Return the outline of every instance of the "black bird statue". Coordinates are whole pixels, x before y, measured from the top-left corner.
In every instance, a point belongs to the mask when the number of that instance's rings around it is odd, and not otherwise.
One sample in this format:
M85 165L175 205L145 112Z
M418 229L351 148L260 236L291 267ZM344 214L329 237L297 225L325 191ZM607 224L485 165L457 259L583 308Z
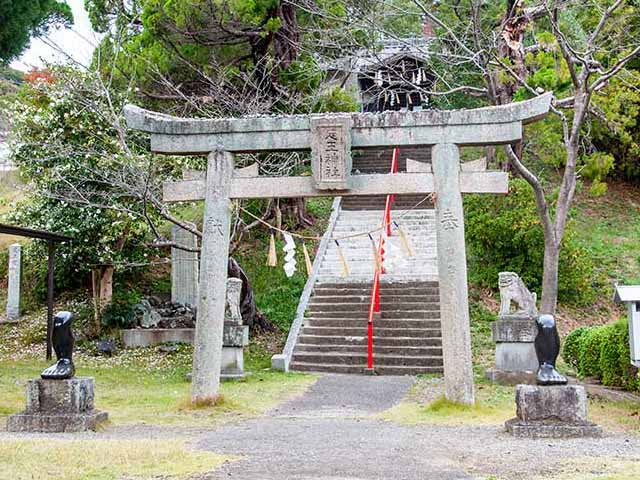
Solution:
M52 339L53 347L57 358L57 362L43 371L41 375L43 379L63 380L72 378L75 374L75 368L72 359L74 344L74 339L71 327L73 320L73 313L64 311L55 315L54 319Z
M535 349L539 364L536 381L538 385L563 385L568 383L567 378L565 377L556 370L556 360L560 351L560 340L554 317L552 315L544 314L539 316L536 321L538 332L534 342Z

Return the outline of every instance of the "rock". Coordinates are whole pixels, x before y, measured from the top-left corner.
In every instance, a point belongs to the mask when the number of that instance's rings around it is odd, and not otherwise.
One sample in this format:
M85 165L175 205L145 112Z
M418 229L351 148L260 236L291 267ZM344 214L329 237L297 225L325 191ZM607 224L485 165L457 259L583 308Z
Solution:
M110 356L116 351L116 345L113 339L98 341L96 344L97 349L100 354L104 354Z
M164 344L159 347L159 351L163 352L164 353L174 353L178 351L178 347L177 345L169 344Z
M150 301L143 299L138 306L138 310L142 312L142 317L140 321L140 325L144 328L155 328L162 317L160 315L157 311L152 308Z
M160 306L163 302L161 298L157 296L153 295L153 296L148 297L148 302L151 306L155 307Z

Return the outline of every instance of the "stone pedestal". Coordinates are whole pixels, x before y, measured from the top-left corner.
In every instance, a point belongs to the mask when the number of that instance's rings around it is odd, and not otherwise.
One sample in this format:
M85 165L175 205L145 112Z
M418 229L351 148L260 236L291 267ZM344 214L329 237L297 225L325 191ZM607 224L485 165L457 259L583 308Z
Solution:
M489 370L485 373L489 380L505 385L515 385L520 383L535 384L535 373L538 367L538 362L534 346L534 341L537 334L535 319L524 316L517 316L502 316L497 321L492 323L492 338L496 342L495 359L495 368Z
M602 428L587 420L587 396L584 387L575 385L548 386L528 385L516 385L516 418L509 420L505 423L506 430L517 437L541 438L599 437L602 433Z
M10 416L7 422L7 431L20 432L74 432L90 430L95 430L100 423L107 420L108 414L94 409L94 378L73 378L66 380L50 380L38 379L30 380L27 384L27 404L24 412Z
M224 379L234 379L243 378L245 374L244 369L244 356L243 354L244 348L249 342L249 326L225 323L223 337L223 345L221 367L221 377Z

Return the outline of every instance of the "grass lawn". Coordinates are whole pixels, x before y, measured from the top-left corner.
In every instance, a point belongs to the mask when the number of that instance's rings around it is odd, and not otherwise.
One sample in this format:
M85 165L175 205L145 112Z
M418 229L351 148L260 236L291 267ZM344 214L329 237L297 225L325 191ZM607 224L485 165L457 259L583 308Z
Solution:
M109 413L109 421L100 434L53 435L41 434L29 435L1 433L7 416L23 410L25 405L25 387L27 380L38 377L43 369L51 363L44 360L44 347L39 340L43 333L43 311L23 317L20 324L0 326L0 475L1 479L24 480L41 479L46 480L183 479L204 478L224 463L238 458L193 449L194 429L259 415L278 404L303 392L317 378L313 375L291 374L270 371L270 353L266 346L271 339L255 338L245 352L245 367L250 374L243 380L222 382L220 400L213 406L194 408L190 402L190 383L185 376L191 369L192 346L182 345L175 349L160 347L121 350L111 357L93 355L89 344L81 341L74 357L78 376L96 378L96 408Z
M190 369L185 367L161 367L154 369L137 368L133 365L122 366L111 363L104 366L97 366L98 361L79 356L76 362L78 376L96 378L96 408L109 412L110 420L114 425L141 423L164 425L197 426L244 417L259 415L278 403L304 391L315 380L314 376L265 371L254 372L244 380L224 382L221 389L222 399L215 407L193 409L190 405L189 399L190 385L185 376ZM0 390L4 393L0 397L0 419L24 409L26 380L37 377L48 364L44 360L1 361L0 366ZM149 361L155 361L161 354L155 348L149 354ZM123 360L130 354L122 354ZM141 362L137 358L132 364Z
M448 401L443 397L444 385L441 378L429 376L420 376L410 393L401 403L378 415L378 418L402 424L414 425L425 424L455 426L502 426L506 420L515 417L515 387L492 384L480 376L476 376L476 404L472 406L459 405ZM589 419L600 425L608 432L623 432L640 436L640 404L629 402L616 402L589 398Z
M270 371L270 353L264 345L270 341L255 339L245 352L245 368L250 373L244 380L223 382L221 390L222 397L215 407L193 409L190 404L190 383L185 376L191 369L192 346L180 345L175 352L161 347L121 350L113 357L97 356L81 343L74 357L78 376L96 378L96 408L109 412L110 420L114 425L141 423L162 425L198 426L261 414L278 403L303 392L317 378L311 375L282 373ZM43 331L42 312L23 318L20 324L0 325L0 340L3 345L0 351L0 423L8 415L24 409L26 381L39 376L42 370L51 363L44 360L44 348L42 343L34 344L34 338L42 336Z
M91 438L82 440L50 439L43 438L35 440L0 441L0 474L4 479L21 480L72 480L161 479L185 479L215 470L225 462L235 460L234 457L190 449L184 439L140 440L104 440Z

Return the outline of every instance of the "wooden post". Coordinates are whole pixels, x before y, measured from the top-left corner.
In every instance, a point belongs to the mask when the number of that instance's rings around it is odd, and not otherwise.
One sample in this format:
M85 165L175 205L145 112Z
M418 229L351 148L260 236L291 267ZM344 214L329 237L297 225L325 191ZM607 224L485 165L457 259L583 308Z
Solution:
M217 397L219 388L223 339L230 229L230 189L234 165L232 153L216 151L209 154L207 172L200 270L199 298L194 346L191 399L193 403L212 401Z
M462 196L460 190L460 165L459 150L456 144L437 144L432 149L432 161L437 199L436 204L436 228L437 232L439 285L444 369L446 396L448 400L464 404L474 404L474 386L471 351L471 341L468 299L467 273Z
M52 358L52 344L53 322L53 308L54 286L54 269L55 247L55 242L52 240L48 240L48 265L47 288L47 326L46 359L49 360Z

